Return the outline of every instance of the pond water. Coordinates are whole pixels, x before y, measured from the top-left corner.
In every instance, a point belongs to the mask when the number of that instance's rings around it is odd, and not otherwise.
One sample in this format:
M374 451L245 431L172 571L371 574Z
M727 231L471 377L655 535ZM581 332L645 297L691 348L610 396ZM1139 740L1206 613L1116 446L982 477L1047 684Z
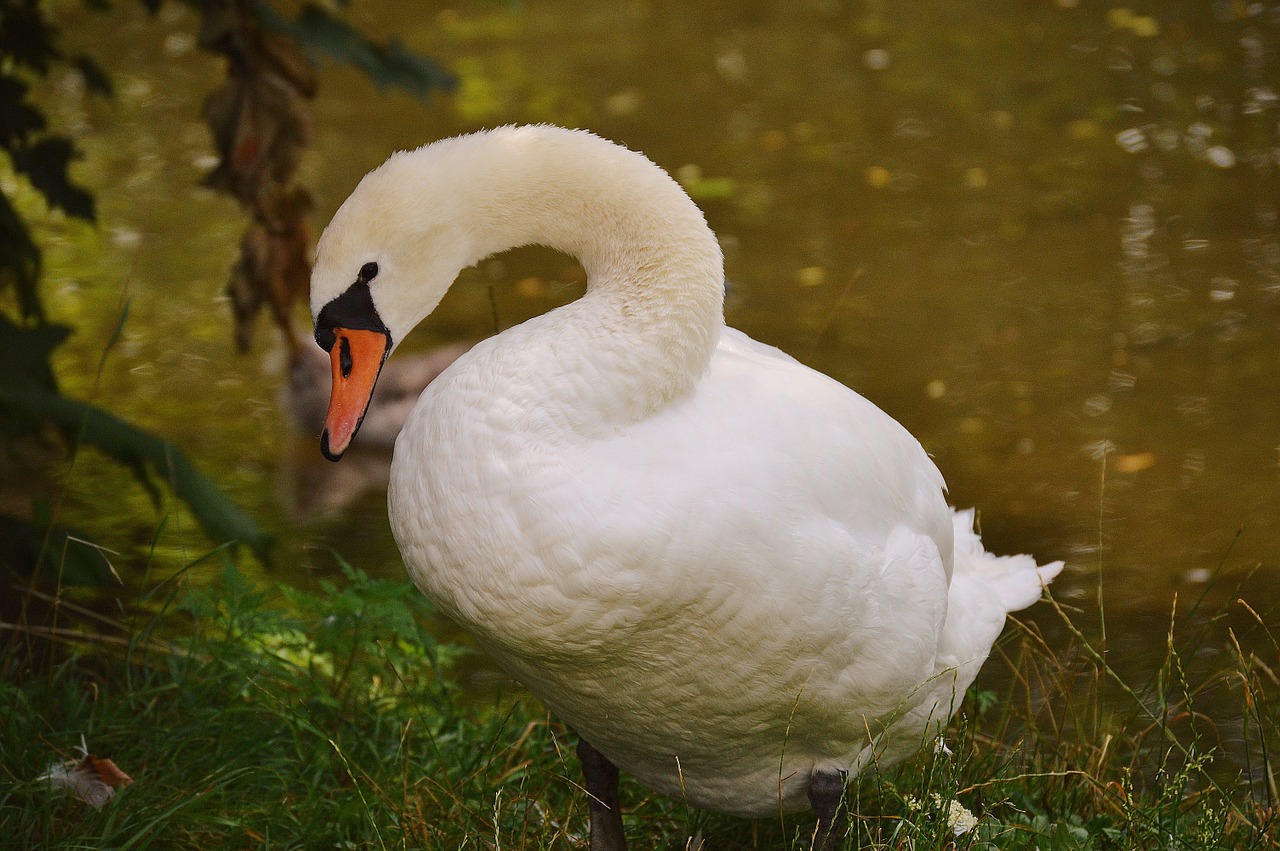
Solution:
M989 548L1069 562L1054 588L1089 634L1099 634L1098 585L1105 596L1107 646L1124 672L1140 675L1163 659L1174 598L1228 624L1248 624L1243 597L1274 632L1280 625L1280 3L1151 2L1133 10L1074 0L959 2L643 2L433 3L358 0L351 19L374 36L394 35L455 70L459 91L423 102L377 89L353 70L325 68L314 108L316 138L302 165L321 226L362 175L395 150L483 126L536 120L586 127L644 152L691 187L726 249L730 323L857 389L906 425L936 458L958 506L977 506ZM79 327L62 363L67 387L173 438L281 539L267 577L298 583L335 569L330 548L373 575L400 576L402 570L385 522L385 453L356 451L335 468L320 459L315 436L292 433L277 403L284 359L270 329L260 327L251 356L237 356L223 288L244 221L234 203L197 186L212 151L198 106L223 69L194 47L195 13L175 3L154 19L126 5L105 19L72 2L59 7L68 46L95 52L116 76L116 100L95 102L74 76L54 77L45 91L54 124L80 134L87 156L76 173L100 194L100 229L48 223L51 313ZM523 249L468 271L407 350L480 337L577 296L582 281L570 257ZM68 514L92 520L129 570L141 571L160 516L139 487L106 463L86 455L69 478ZM177 510L160 537L156 565L175 567L209 547ZM130 305L122 343L97 367L126 300ZM1051 615L1040 615L1051 641L1065 637Z

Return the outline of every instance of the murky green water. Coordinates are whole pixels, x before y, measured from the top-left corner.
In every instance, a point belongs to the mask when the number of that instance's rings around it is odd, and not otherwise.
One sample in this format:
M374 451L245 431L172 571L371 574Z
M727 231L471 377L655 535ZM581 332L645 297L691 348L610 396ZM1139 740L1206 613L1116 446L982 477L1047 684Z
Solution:
M958 506L978 505L988 546L1070 562L1055 589L1094 631L1099 568L1105 587L1108 643L1123 667L1138 673L1162 658L1173 598L1245 624L1241 596L1275 629L1280 626L1280 82L1280 5L1215 2L1150 3L1135 12L1077 0L978 3L556 2L445 4L357 0L355 22L440 58L463 78L458 95L425 103L378 91L352 70L327 70L315 105L316 143L302 166L324 222L362 175L392 151L465 130L523 120L584 126L643 151L692 187L727 250L731 323L853 386L903 422L936 457ZM125 337L98 379L98 400L172 437L283 538L271 575L292 581L333 568L330 546L367 571L391 576L401 569L385 524L383 455L357 452L334 469L320 459L314 436L291 435L276 402L282 356L265 328L253 357L237 357L222 289L243 222L233 202L195 187L211 150L197 109L221 67L194 49L194 14L175 6L153 21L127 5L107 21L64 3L67 43L94 51L117 75L118 99L108 105L86 99L74 77L55 80L48 91L56 122L81 134L89 155L78 173L100 192L102 229L50 226L51 309L80 328L66 363L69 390L88 394L123 300L131 299ZM573 297L581 290L567 258L524 250L466 273L414 347L491 332L490 286L504 327ZM71 478L69 512L109 527L126 566L150 543L158 517L142 490L89 456ZM179 513L161 538L164 559L198 554L205 545Z

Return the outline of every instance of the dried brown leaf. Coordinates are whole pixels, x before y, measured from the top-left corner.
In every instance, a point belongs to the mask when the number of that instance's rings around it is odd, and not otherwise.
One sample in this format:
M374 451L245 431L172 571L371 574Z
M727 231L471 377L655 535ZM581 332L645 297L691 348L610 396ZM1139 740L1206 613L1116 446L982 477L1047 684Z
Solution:
M294 38L278 33L260 32L257 44L258 51L263 59L300 94L307 98L314 97L318 86L318 79L313 65Z
M1114 456L1112 462L1114 470L1119 473L1132 473L1139 472L1152 468L1157 462L1157 456L1154 452L1147 451Z
M296 304L308 300L311 259L312 231L306 216L312 205L309 194L299 188L263 200L252 223L242 238L240 257L233 268L227 289L236 323L237 343L241 351L249 350L253 325L260 310L264 307L269 309L291 352L297 346L297 338L292 328L291 315Z
M38 779L47 780L52 788L62 788L72 790L79 799L97 809L101 809L114 796L116 789L132 784L133 780L110 759L96 757L87 753L79 763L55 763Z

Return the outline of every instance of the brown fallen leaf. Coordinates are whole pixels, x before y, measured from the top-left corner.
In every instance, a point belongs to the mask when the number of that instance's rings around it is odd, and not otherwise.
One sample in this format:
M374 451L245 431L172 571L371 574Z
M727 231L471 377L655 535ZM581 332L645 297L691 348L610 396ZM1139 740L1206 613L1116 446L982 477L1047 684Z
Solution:
M1112 458L1113 469L1120 473L1134 473L1149 469L1157 463L1157 455L1153 452L1148 451L1135 453L1117 455Z
M74 761L53 764L38 780L46 780L53 789L69 789L75 792L78 798L96 809L101 809L114 795L117 789L132 784L133 780L110 759L96 757L87 753L78 763Z

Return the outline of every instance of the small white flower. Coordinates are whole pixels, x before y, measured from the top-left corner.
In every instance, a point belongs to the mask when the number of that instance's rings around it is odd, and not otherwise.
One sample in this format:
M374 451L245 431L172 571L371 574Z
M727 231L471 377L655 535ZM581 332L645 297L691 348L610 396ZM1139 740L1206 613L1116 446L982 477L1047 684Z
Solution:
M964 835L977 826L979 819L970 811L958 801L953 799L950 803L947 816L948 826L957 837Z

